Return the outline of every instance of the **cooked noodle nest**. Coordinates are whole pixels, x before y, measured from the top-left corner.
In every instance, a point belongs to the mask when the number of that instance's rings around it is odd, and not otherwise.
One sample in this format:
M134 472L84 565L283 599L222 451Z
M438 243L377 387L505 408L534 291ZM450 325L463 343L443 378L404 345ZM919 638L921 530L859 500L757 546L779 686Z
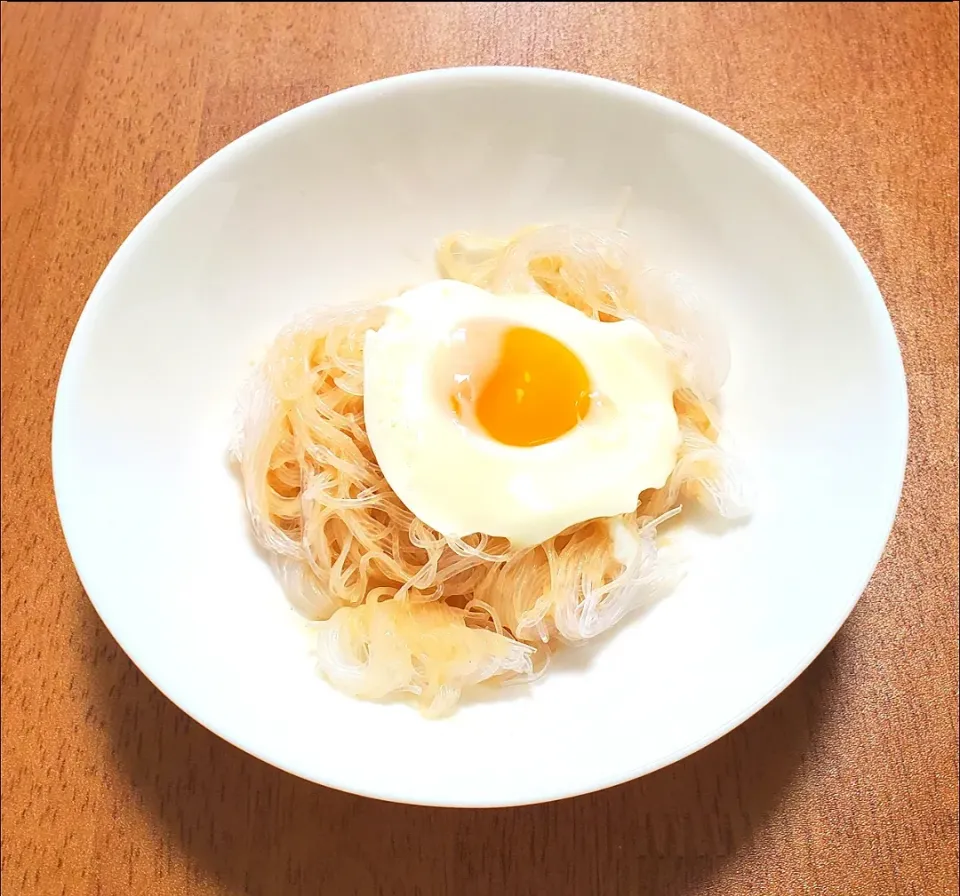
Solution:
M738 481L718 440L722 426L715 400L728 372L727 341L713 320L678 279L639 267L625 235L546 227L528 229L504 241L454 233L440 242L436 256L440 274L498 293L541 290L599 320L640 319L655 334L672 362L679 386L673 397L682 435L676 466L663 488L640 493L635 513L577 524L535 547L512 551L507 541L478 534L461 539L447 537L427 527L400 502L381 474L364 429L362 352L365 332L380 325L384 313L377 302L318 312L292 324L280 334L246 386L240 401L241 423L234 447L254 534L271 555L287 598L316 625L318 669L336 688L367 700L409 694L427 715L443 715L457 703L464 689L485 681L525 681L542 674L554 648L591 639L664 593L683 572L678 556L658 543L658 527L692 501L728 519L744 512Z

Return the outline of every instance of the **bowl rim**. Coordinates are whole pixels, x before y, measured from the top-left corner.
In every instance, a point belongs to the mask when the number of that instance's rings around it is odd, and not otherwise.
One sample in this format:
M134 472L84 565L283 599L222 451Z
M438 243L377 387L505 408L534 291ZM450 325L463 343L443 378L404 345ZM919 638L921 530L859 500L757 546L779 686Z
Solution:
M466 66L423 70L358 84L321 96L290 109L244 133L195 166L140 219L111 257L81 310L62 363L53 407L51 445L52 473L56 505L67 548L85 592L100 619L129 659L165 697L198 723L232 745L273 766L307 780L359 796L413 805L468 808L521 806L556 801L610 788L666 767L713 743L747 720L787 688L829 644L852 611L870 581L891 534L901 498L907 460L909 433L908 392L901 353L890 315L871 272L849 236L817 196L776 158L730 127L682 103L643 88L600 77L560 69L520 66ZM561 784L538 796L525 797L512 801L459 800L420 798L399 788L396 793L368 790L354 780L343 780L335 770L321 774L285 763L282 757L267 756L248 743L244 735L205 717L205 710L183 699L173 699L165 688L163 668L146 668L136 644L124 643L98 603L95 566L74 550L78 521L70 506L62 460L71 450L61 434L70 408L68 390L87 354L87 347L112 281L151 232L206 175L319 112L332 115L339 107L370 97L380 96L446 81L451 86L488 85L508 82L589 89L633 103L640 103L683 121L719 139L776 178L808 212L842 254L861 287L867 313L871 316L878 350L897 385L889 413L900 440L896 482L886 482L883 535L874 549L874 558L860 584L836 610L836 618L794 668L724 724L683 745L661 759L604 777L587 787L566 790Z

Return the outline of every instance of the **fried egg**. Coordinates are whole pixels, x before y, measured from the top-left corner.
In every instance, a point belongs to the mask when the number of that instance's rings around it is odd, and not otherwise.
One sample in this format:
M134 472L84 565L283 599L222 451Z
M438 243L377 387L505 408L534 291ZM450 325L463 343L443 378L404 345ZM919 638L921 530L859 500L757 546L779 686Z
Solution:
M673 399L675 378L666 354L652 333L636 319L602 323L544 293L496 295L460 281L442 280L419 286L387 302L383 325L367 332L364 345L364 420L370 444L387 483L413 514L445 536L460 537L475 533L507 538L515 549L535 545L582 521L634 512L641 490L662 487L676 463L680 434Z

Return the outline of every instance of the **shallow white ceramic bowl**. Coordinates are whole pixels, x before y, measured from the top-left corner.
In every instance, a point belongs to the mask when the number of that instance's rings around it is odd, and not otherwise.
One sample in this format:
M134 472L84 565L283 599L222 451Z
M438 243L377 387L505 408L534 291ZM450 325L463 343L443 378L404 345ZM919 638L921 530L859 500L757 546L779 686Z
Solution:
M54 416L53 459L58 504L70 552L97 611L129 656L171 700L222 737L268 762L319 783L385 799L456 806L522 804L583 793L634 778L689 754L741 723L794 679L836 633L867 582L890 530L902 482L907 423L904 376L892 325L868 269L836 221L797 179L746 139L682 105L627 86L567 73L521 69L464 69L423 73L357 87L302 106L245 135L197 168L147 215L111 260L81 316L63 367ZM748 525L721 534L683 533L693 553L689 576L673 595L598 644L569 653L536 685L466 701L452 718L430 722L406 705L364 703L340 695L313 673L309 640L248 535L239 487L225 457L237 388L278 328L295 313L325 303L384 293L432 277L433 240L454 228L500 234L537 221L610 226L628 189L624 226L641 240L655 265L681 272L729 324L734 367L724 393L725 411L755 482L755 511Z

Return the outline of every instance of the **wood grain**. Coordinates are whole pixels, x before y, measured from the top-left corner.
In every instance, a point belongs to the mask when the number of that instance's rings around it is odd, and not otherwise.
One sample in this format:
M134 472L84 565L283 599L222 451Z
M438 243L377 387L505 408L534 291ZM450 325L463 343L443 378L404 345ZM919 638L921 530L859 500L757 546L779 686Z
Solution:
M2 887L9 894L625 894L810 894L947 896L957 889L958 469L958 6L954 4L195 4L3 3L2 13ZM149 207L200 160L259 122L307 99L362 81L415 69L478 63L533 64L583 71L635 83L683 101L734 127L782 160L821 196L860 247L888 303L904 353L911 398L911 448L903 502L889 546L860 604L829 648L787 692L730 736L671 768L607 792L545 806L501 811L441 811L380 804L304 783L240 753L185 717L137 673L95 616L66 553L54 508L49 455L51 409L60 363L80 309L111 253Z

